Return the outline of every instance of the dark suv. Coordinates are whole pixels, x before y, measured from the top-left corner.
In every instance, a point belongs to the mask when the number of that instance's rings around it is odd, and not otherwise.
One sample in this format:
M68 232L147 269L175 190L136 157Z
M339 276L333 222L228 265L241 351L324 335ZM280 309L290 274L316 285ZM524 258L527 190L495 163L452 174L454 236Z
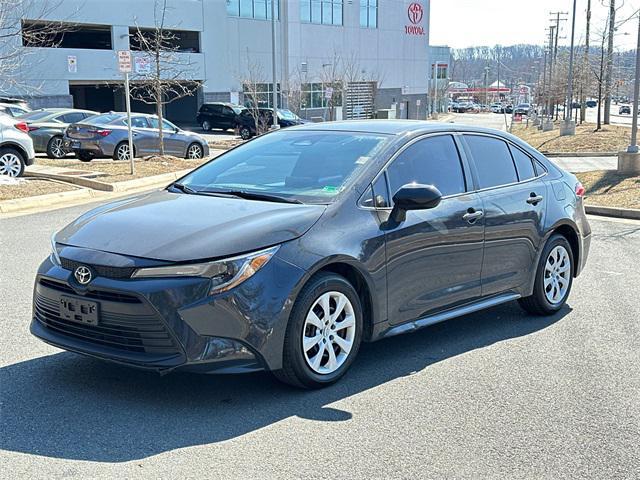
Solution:
M268 131L273 122L273 108L259 108L255 110L251 109L246 109L238 116L239 124L239 134L245 140L250 138L256 134L259 129L262 133ZM285 109L277 109L277 122L280 128L284 128L303 124L308 122L289 110ZM257 116L258 125L256 125L256 118Z
M307 388L327 385L339 379L354 361L361 343L404 333L516 299L531 314L551 315L562 309L587 259L591 232L583 206L584 189L573 174L564 172L525 142L504 132L470 126L408 121L362 121L314 123L267 133L226 152L165 188L97 207L53 235L51 255L41 264L35 280L32 333L46 342L71 351L165 373L180 368L229 373L268 369L285 382Z
M213 129L218 129L225 130L234 129L239 125L238 116L245 108L239 105L228 103L216 102L218 103L206 103L201 106L196 119L198 123L204 131L209 131Z

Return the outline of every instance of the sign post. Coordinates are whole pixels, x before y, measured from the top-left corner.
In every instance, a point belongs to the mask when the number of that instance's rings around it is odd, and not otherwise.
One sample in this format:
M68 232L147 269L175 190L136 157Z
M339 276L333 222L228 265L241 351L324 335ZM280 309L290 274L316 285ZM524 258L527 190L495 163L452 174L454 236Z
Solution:
M125 83L125 93L127 118L128 132L129 156L130 158L131 174L135 175L134 151L133 144L133 138L131 120L130 89L129 80L129 74L132 70L132 66L131 51L118 51L118 58L119 72L124 73Z

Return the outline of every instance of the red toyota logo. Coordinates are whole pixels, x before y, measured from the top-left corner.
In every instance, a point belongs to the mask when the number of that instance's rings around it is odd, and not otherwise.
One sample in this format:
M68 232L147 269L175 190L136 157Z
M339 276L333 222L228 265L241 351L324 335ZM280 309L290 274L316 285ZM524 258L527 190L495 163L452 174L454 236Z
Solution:
M408 11L408 17L411 23L418 24L422 20L423 14L423 10L422 6L418 3L413 3L409 4Z

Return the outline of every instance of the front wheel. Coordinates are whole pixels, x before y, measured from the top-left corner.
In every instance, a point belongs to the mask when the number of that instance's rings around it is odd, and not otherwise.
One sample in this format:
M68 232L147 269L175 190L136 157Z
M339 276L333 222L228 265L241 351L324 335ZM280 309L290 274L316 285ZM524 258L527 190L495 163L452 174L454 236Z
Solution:
M211 131L212 127L210 122L207 120L206 120L202 122L201 126L203 131L208 132L206 131Z
M363 326L362 307L357 293L351 284L343 277L330 273L322 273L312 278L302 290L292 310L285 338L283 356L283 369L273 373L279 380L300 388L319 388L332 384L344 375L356 357L361 341Z
M241 137L243 140L247 140L251 138L252 134L251 135L251 130L247 127L241 127L240 132L239 132Z
M48 157L52 159L60 159L65 157L67 153L64 147L64 142L62 137L58 136L53 136L48 143L46 153Z
M193 143L187 148L186 157L187 159L191 159L193 160L198 159L202 159L204 155L204 151L202 146L201 145L197 143Z
M15 149L9 147L0 148L0 175L7 175L11 177L19 177L23 175L25 167L25 161L23 155Z
M550 237L545 246L538 265L532 295L519 299L519 303L524 310L537 315L549 315L555 313L563 307L571 290L574 269L572 249L567 239L563 235L555 234Z

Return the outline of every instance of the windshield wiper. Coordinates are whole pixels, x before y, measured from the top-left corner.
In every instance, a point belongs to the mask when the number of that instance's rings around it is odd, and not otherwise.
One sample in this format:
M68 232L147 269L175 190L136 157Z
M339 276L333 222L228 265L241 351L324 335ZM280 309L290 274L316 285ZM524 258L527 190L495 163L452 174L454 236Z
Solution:
M299 200L265 193L251 192L240 190L199 190L194 193L208 195L231 196L245 199L254 200L270 201L272 202L296 204L303 204L303 202Z
M174 188L175 188L183 192L184 193L191 194L195 194L198 192L197 191L186 185L179 183L174 183L170 186Z

